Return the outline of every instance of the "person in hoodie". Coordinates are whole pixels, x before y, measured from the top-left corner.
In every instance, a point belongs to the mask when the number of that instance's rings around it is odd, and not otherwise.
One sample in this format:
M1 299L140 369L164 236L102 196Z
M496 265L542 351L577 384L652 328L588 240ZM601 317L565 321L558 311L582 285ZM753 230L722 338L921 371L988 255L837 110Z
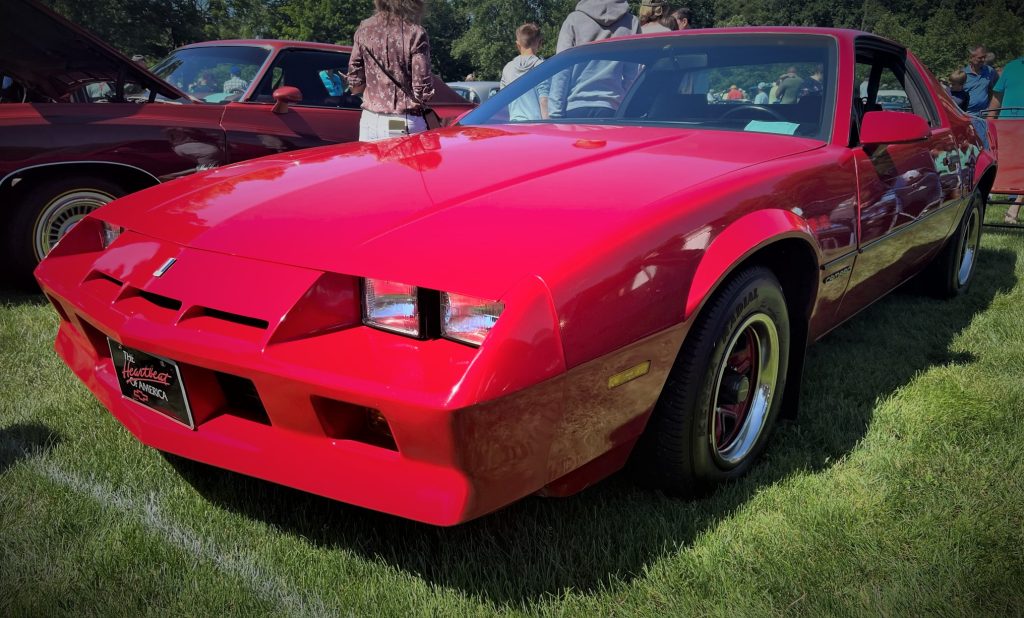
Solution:
M517 28L515 42L519 55L504 66L499 87L503 89L530 70L545 61L537 54L542 42L541 30L536 23L526 23ZM545 82L537 87L527 92L509 104L510 121L515 122L531 121L548 118L548 90Z
M577 65L553 76L549 96L549 109L551 117L580 118L605 118L613 116L624 95L626 88L636 76L636 69L619 62L605 61L596 61ZM593 41L640 33L640 21L630 12L627 0L580 0L575 9L567 17L561 27L556 48L557 53Z

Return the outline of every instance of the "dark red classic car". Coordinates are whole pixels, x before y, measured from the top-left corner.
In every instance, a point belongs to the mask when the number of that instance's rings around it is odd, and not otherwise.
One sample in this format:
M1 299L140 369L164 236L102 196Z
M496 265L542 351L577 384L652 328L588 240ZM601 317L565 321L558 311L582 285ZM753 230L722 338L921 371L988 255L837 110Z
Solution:
M17 80L21 103L0 105L0 212L7 274L29 281L32 268L70 227L95 208L125 194L200 170L270 154L357 139L361 99L346 93L342 77L347 71L350 47L293 41L257 40L213 41L182 47L149 70L134 63L96 37L30 0L4 0L0 5L0 72ZM451 118L473 107L437 79L434 106L442 117Z
M997 170L992 151L934 77L903 46L860 31L755 28L710 30L615 39L558 53L450 127L399 139L287 153L209 171L118 200L85 218L36 269L38 281L61 317L56 350L112 414L144 443L168 452L351 503L445 526L486 514L528 494L568 495L614 472L632 456L640 479L674 493L701 493L746 473L764 449L779 415L796 410L805 348L900 284L919 273L937 296L966 292L975 270L986 203ZM795 101L767 106L709 98L743 76L755 83L792 73ZM884 111L880 90L904 91L910 111Z

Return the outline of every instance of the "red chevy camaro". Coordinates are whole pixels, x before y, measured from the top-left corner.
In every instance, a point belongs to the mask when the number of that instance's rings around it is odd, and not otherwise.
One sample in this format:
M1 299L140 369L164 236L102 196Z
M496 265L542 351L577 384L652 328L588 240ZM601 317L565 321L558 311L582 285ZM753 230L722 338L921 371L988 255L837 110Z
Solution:
M699 493L743 474L754 464L780 414L796 408L805 347L901 283L919 274L942 297L965 292L975 267L986 200L996 169L992 151L930 73L902 46L866 33L823 29L756 28L714 30L623 38L575 48L545 62L450 127L397 140L334 146L267 157L204 172L119 199L91 214L69 232L35 272L61 318L55 349L98 398L138 439L157 449L365 507L439 525L463 523L531 494L562 496L580 490L633 461L642 480L673 493ZM750 91L778 80L776 104L721 99L732 83ZM882 110L879 90L905 92L906 111Z

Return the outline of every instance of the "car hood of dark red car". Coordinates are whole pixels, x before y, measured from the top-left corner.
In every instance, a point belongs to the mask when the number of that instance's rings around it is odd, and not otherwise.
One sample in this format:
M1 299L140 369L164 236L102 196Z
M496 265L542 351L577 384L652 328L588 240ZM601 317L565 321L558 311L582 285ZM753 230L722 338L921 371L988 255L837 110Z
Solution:
M51 10L31 0L1 0L0 8L0 74L9 75L30 89L49 98L58 99L90 83L113 82L122 77L172 99L190 100L186 95L121 54L94 35L70 22Z
M733 132L656 128L535 125L528 127L455 127L399 139L325 147L254 160L189 177L117 200L96 213L100 218L143 234L195 248L328 271L396 277L422 285L437 284L440 271L485 269L495 251L506 265L512 252L517 273L502 273L502 277L541 272L546 261L569 258L582 248L643 225L644 217L660 205L699 203L698 185L755 164L821 147L823 142L794 137Z

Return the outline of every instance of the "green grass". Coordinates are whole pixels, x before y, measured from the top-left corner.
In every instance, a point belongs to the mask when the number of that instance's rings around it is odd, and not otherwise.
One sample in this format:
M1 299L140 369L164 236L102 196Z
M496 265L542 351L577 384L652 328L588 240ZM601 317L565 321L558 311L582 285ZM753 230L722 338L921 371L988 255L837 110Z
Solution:
M473 615L504 611L517 614L802 615L1024 615L1024 234L1018 231L988 231L973 288L967 296L946 303L903 292L884 299L811 349L799 419L781 424L763 460L748 477L700 501L681 501L637 488L621 474L575 497L561 500L527 499L491 516L457 528L437 530L159 454L137 443L91 396L51 352L56 318L38 297L5 294L0 309L0 615L103 614L290 614Z

